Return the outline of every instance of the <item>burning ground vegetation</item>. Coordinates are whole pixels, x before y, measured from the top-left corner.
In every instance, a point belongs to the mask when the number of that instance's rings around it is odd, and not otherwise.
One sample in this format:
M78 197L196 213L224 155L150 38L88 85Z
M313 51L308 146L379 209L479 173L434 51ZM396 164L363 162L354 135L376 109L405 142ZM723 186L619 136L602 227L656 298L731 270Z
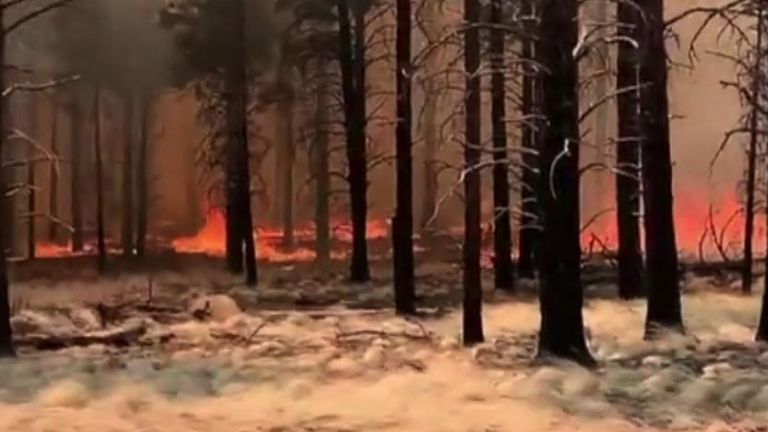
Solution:
M306 264L264 266L263 282L258 289L248 289L220 270L221 264L212 258L192 255L156 265L157 269L122 271L100 279L76 258L31 262L15 267L12 323L20 356L0 364L0 430L5 431L336 431L589 431L606 432L663 431L752 432L766 429L768 414L768 346L752 342L761 294L738 296L727 276L686 276L684 302L688 335L643 342L644 301L617 302L612 284L597 282L588 285L585 313L589 346L601 365L596 371L535 357L539 315L534 283L522 283L516 297L486 290L484 316L489 341L470 350L460 347L460 268L452 264L435 262L418 267L420 300L425 312L417 318L400 318L391 313L391 283L385 276L365 285L349 285L343 281L343 269L313 270Z

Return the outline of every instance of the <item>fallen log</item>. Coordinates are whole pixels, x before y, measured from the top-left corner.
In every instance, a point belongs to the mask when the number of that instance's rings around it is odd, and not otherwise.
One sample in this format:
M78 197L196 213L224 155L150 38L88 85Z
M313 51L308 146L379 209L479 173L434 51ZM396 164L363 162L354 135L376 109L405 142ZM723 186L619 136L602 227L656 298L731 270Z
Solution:
M147 331L146 325L141 320L118 328L81 334L65 335L35 334L22 336L14 338L14 343L17 347L30 348L38 350L58 350L73 347L82 347L92 345L104 345L118 347L124 347L137 344L139 340Z

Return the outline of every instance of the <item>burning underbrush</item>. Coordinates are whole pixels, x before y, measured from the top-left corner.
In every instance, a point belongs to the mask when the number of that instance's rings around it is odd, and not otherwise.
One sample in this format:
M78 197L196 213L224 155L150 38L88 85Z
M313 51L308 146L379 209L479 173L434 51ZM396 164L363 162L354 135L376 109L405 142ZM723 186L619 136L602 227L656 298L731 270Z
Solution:
M768 347L751 342L759 299L718 292L717 279L688 277L684 308L690 336L647 343L642 340L644 307L642 302L621 303L594 297L601 289L591 286L592 297L585 310L591 348L603 366L594 373L570 365L547 361L533 362L539 316L536 302L486 293L489 300L484 313L488 342L467 351L459 347L460 314L452 307L458 300L457 270L433 264L421 267L420 298L434 299L421 318L405 320L391 315L391 288L385 281L365 286L349 286L336 279L296 283L268 273L264 285L254 292L205 275L154 274L151 280L137 276L88 281L28 281L15 284L15 295L26 300L18 301L13 321L22 356L0 364L0 430L127 431L143 430L366 431L567 431L625 432L666 430L753 431L768 418Z

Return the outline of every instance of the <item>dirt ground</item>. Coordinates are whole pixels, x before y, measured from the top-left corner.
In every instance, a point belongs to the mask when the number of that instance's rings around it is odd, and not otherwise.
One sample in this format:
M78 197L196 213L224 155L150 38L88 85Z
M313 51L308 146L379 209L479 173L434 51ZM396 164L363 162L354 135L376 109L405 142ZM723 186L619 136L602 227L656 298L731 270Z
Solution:
M425 307L425 317L409 320L396 317L387 309L391 288L385 277L365 286L347 286L333 268L319 273L302 267L280 266L266 269L263 284L254 293L221 272L217 263L201 259L194 265L166 265L99 278L74 264L51 263L17 268L13 296L17 334L20 338L43 335L95 334L139 321L146 331L133 343L114 346L99 344L55 350L22 347L20 358L0 363L0 431L156 432L207 431L428 431L617 432L679 430L717 432L758 431L768 417L768 347L751 342L758 312L760 292L748 297L731 294L721 279L687 277L684 307L689 335L650 343L642 342L643 302L622 303L604 298L600 287L594 287L585 310L590 346L602 365L594 373L554 361L533 361L539 307L531 296L513 298L489 292L484 314L487 343L468 350L459 346L460 314L456 309L458 274L449 263L421 266L420 298ZM105 316L98 304L112 307Z

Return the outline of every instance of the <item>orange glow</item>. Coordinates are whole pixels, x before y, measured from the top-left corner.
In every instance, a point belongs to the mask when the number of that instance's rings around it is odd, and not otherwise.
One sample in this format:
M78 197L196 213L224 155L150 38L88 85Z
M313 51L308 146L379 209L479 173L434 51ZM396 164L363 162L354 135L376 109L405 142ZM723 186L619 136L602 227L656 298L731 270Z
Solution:
M38 243L36 246L35 256L42 258L59 258L64 257L73 256L71 244L61 245L63 244L45 243Z

